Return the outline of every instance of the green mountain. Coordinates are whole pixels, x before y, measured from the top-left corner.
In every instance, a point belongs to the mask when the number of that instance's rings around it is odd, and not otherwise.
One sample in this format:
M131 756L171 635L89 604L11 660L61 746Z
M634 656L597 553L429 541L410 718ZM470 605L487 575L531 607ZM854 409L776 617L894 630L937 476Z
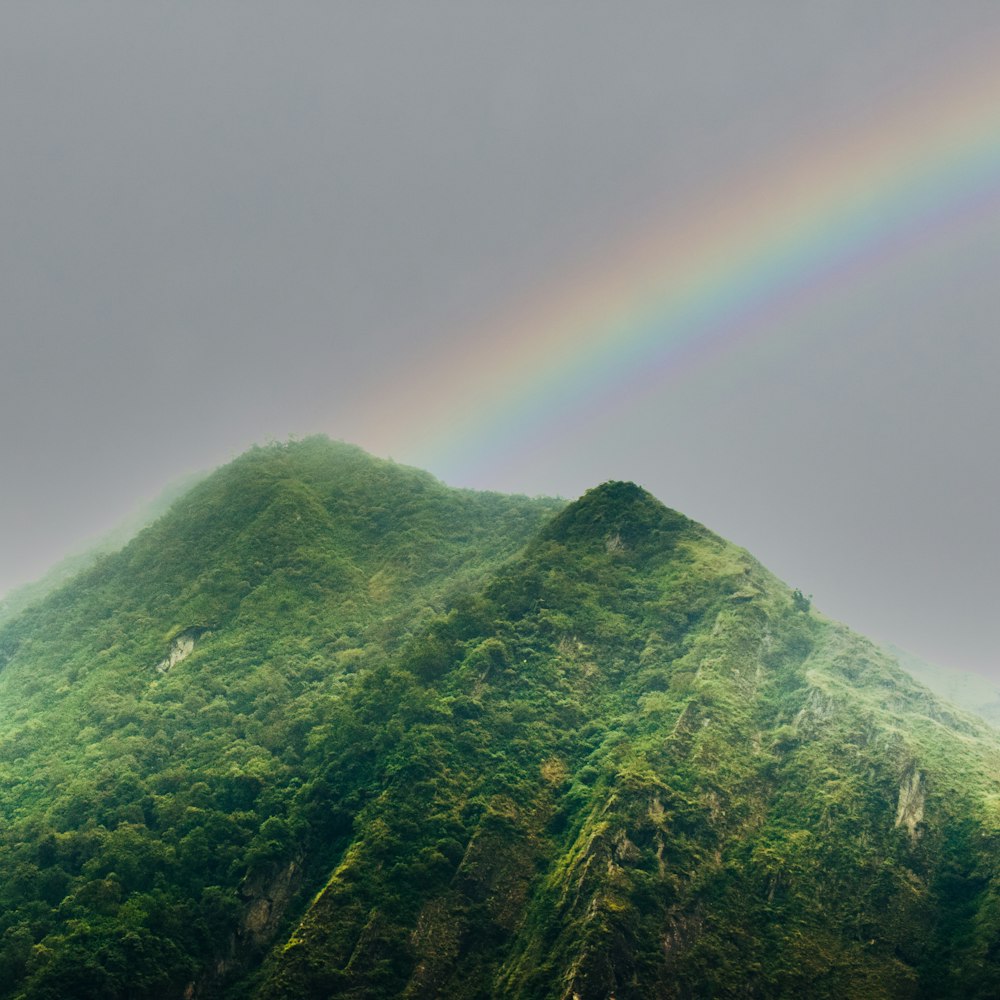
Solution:
M747 554L628 483L606 483L573 503L448 489L428 475L322 439L256 449L202 481L127 545L0 627L0 998L421 998L996 997L1000 980L1000 742L988 726L938 700L874 645L819 615Z

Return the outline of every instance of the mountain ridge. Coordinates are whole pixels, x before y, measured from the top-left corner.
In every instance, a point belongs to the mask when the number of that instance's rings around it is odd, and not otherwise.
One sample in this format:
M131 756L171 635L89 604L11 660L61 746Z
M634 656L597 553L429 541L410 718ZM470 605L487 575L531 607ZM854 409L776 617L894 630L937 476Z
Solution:
M606 482L572 503L450 490L431 477L319 438L254 450L210 476L122 550L0 629L0 970L7 997L555 997L585 1000L714 996L989 997L997 983L1000 742L987 726L939 701L871 643L805 606L754 558L630 483ZM160 672L178 636L191 639L184 656Z

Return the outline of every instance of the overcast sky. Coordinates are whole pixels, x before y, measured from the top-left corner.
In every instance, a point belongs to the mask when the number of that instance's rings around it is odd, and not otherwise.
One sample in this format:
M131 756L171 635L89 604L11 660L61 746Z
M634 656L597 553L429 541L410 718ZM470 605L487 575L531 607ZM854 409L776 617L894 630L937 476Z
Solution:
M724 190L797 150L864 127L875 110L934 88L1000 41L1000 5L993 0L709 0L648 3L548 2L107 3L34 1L0 7L0 591L31 578L189 470L217 466L253 443L316 432L370 446L372 406L387 408L378 446L401 462L422 459L410 433L420 411L400 414L400 447L392 444L392 387L417 370L433 400L435 362L475 352L504 331L491 322L581 266L592 269L651 217ZM726 353L624 399L619 395L570 408L522 441L464 465L457 458L430 470L458 485L570 496L609 478L633 478L670 504L746 547L829 614L935 661L1000 674L996 651L1000 393L1000 216L985 210L898 261L887 261L798 318L780 350Z

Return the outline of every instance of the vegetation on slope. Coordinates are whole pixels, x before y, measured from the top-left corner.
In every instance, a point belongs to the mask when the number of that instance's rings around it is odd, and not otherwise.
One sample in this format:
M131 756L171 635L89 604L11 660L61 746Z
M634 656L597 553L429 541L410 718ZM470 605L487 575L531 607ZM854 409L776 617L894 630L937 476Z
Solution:
M306 752L309 735L368 657L382 655L442 608L450 590L469 585L526 539L558 503L449 490L424 473L377 461L357 450L320 439L254 450L200 484L133 542L0 630L0 994L39 997L150 997L180 993L209 968L223 977L262 949L302 889L323 876L349 814L330 809ZM163 674L157 669L180 633L198 635L192 655Z
M312 908L267 968L259 996L608 998L990 996L997 982L990 941L993 815L987 809L997 781L997 747L983 728L939 705L866 642L812 615L749 557L627 484L608 484L567 509L478 595L440 618L394 662L376 667L342 703L321 741L334 778L355 757L344 727L362 723L361 743L378 748L369 785L376 794L356 816L350 844Z
M572 505L449 490L428 476L322 440L256 450L204 482L124 550L0 631L0 980L3 997L450 997L459 998L902 997L995 996L998 970L1000 750L985 726L937 701L872 645L809 610L750 557L628 483L604 484Z

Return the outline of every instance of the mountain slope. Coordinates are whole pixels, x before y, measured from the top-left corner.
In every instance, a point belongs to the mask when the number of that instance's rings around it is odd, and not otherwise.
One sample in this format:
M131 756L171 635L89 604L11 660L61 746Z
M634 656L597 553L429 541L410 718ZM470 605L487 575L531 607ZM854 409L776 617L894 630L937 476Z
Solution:
M606 483L572 504L450 490L426 475L320 439L254 451L204 481L122 551L0 630L0 997L453 997L457 998L890 997L995 996L997 968L1000 745L988 727L937 700L873 645L813 612L747 554L628 483Z
M378 461L353 448L314 440L253 451L200 484L134 541L0 630L0 996L158 996L182 990L205 969L241 965L265 945L293 898L320 874L334 845L326 842L350 818L325 814L305 751L308 735L367 657L378 658L441 608L450 591L474 581L527 538L558 503L449 490L424 473ZM270 871L277 844L300 860L282 886Z
M353 720L371 718L373 739L391 717L400 732L376 771L378 796L357 816L353 838L313 906L271 963L258 996L618 997L756 996L867 997L993 995L997 969L988 965L994 873L988 846L996 837L997 744L984 727L941 706L869 643L801 609L788 591L746 555L626 484L610 484L567 509L476 598L431 625L433 660L420 645L372 676L344 709ZM380 695L407 673L415 678L404 694Z

